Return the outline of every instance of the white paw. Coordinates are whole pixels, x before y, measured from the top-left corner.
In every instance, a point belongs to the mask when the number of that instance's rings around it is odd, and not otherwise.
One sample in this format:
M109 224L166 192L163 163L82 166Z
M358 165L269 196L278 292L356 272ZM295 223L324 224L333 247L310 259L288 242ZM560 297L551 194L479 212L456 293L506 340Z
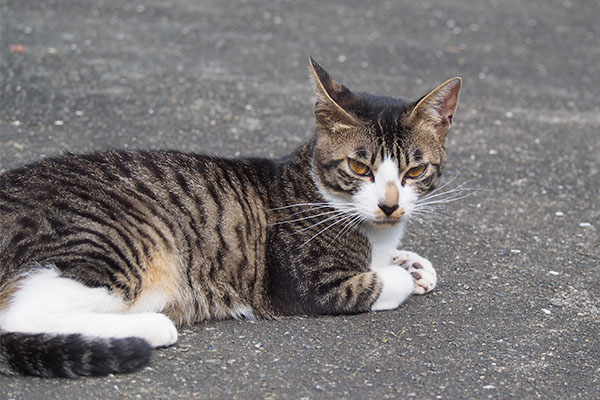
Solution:
M381 293L375 302L371 307L372 311L388 310L397 308L398 306L408 298L413 291L414 284L413 279L408 272L394 265L390 265L379 269L375 272L382 285Z
M392 258L392 263L401 266L411 274L414 280L415 285L413 291L414 294L422 294L427 293L434 289L437 281L437 274L431 263L431 262L415 253L407 251L398 251Z
M140 337L148 341L152 347L164 347L172 345L177 342L178 334L175 326L171 320L163 314L157 313L142 313L138 314L132 314L128 316L135 320L135 331L132 336Z

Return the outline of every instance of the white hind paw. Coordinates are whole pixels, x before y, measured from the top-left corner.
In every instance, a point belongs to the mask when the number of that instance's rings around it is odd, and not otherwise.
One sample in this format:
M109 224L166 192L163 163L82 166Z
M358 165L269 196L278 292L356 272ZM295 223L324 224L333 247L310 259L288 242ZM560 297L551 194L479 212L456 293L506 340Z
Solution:
M413 294L424 294L433 290L437 282L437 274L430 261L422 257L415 253L407 251L398 251L396 255L392 259L392 263L399 265L406 269L413 277L415 285L413 290Z
M136 320L135 323L136 331L133 336L141 337L149 342L152 347L166 347L172 345L177 342L178 334L175 326L171 320L163 314L157 313L143 313L130 315Z

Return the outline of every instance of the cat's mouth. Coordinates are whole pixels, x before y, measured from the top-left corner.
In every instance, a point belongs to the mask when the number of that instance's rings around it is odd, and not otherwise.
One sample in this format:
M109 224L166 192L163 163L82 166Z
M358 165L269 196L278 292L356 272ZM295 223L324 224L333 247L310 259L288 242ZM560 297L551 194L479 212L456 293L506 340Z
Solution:
M376 226L381 227L390 227L400 223L400 222L402 218L379 218L377 219L371 220L371 223Z
M380 205L379 206L378 210L376 210L372 220L371 220L375 226L388 227L398 224L401 221L405 214L405 209L401 206L390 207L386 206Z

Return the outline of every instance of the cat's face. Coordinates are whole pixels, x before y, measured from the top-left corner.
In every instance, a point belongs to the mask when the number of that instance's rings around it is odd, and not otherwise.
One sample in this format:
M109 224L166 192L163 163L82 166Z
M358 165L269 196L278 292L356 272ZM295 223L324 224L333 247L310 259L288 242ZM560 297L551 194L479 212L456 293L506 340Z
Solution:
M461 82L459 78L454 78L444 83L417 102L354 93L333 80L320 66L312 63L319 98L315 106L317 129L313 167L313 177L322 195L334 206L356 216L354 220L374 226L387 227L396 225L406 220L412 212L419 197L433 190L439 182L445 160L444 141L457 105Z

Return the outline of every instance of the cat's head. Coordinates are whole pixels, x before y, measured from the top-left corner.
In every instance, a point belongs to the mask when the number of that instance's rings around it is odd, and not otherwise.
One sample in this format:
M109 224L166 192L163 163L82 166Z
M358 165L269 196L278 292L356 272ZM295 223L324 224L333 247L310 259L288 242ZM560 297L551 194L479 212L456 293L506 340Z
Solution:
M318 98L315 105L316 131L312 172L314 180L325 199L334 206L356 214L358 219L373 226L389 227L394 226L405 220L413 210L418 198L434 189L439 182L445 161L445 137L451 126L453 116L457 108L461 86L461 79L457 77L449 79L417 101L412 101L353 92L335 80L311 58L310 63Z

